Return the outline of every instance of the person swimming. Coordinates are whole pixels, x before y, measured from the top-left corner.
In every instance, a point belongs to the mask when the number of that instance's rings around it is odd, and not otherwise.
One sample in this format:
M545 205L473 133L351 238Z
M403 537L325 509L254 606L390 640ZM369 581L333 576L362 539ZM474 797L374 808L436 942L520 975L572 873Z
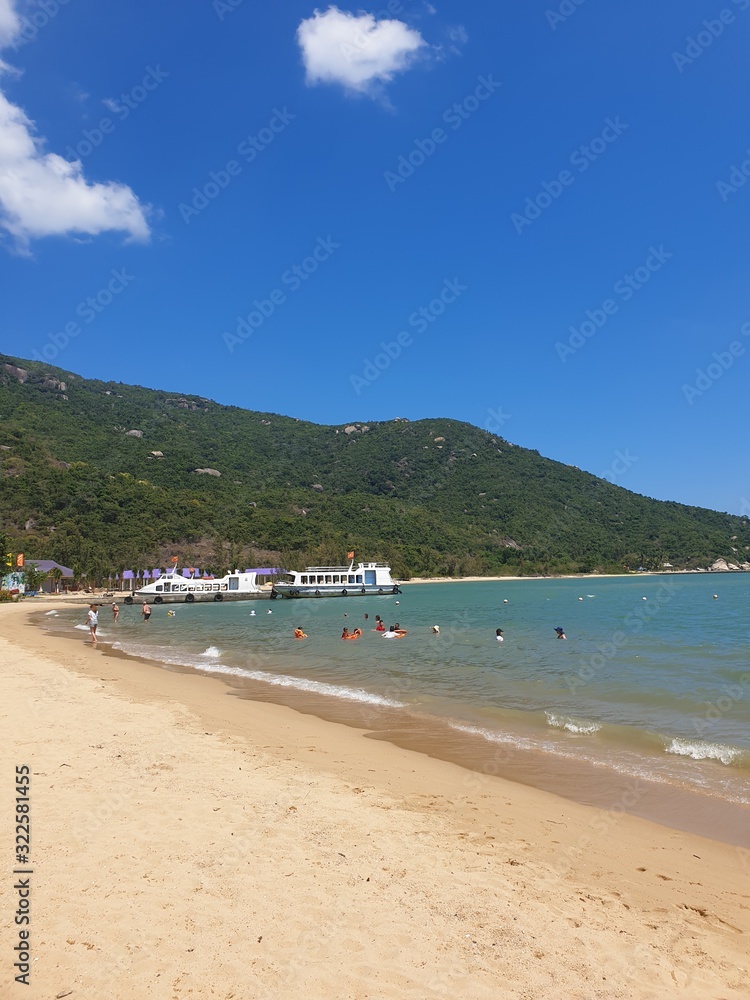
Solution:
M439 634L440 630L439 626L437 625L433 625L431 630L433 634Z
M302 639L307 638L307 635L301 627L294 628L294 635L295 639Z
M504 642L503 631L501 628L497 628L496 631L496 640L499 642Z
M559 639L566 639L567 637L565 634L564 630L560 627L556 627L555 632L557 633L556 638Z

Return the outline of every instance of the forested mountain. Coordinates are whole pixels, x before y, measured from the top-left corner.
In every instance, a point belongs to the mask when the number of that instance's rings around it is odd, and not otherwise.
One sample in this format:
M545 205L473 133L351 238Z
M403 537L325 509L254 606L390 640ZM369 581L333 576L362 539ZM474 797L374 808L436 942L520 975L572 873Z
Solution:
M188 564L219 570L229 565L279 561L289 569L313 561L340 561L352 547L360 558L390 560L396 575L568 572L662 566L707 566L717 558L743 563L750 545L749 519L641 497L581 470L553 461L471 425L444 418L329 426L222 405L199 397L83 378L51 366L0 355L0 528L26 556L53 559L91 577L122 569L164 565L171 554Z

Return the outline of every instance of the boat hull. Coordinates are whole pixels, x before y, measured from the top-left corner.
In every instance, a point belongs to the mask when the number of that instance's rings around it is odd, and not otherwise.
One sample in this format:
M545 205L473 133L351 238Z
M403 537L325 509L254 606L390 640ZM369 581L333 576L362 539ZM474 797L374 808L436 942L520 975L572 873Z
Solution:
M135 603L162 604L211 603L229 602L270 599L270 592L259 593L215 592L202 593L196 592L165 594L141 593L137 592L133 595L125 597L124 602L127 606Z
M375 585L351 585L343 587L339 585L310 585L300 586L292 584L276 583L270 596L275 597L294 599L300 599L304 598L317 599L335 597L353 597L392 596L402 593L396 584L383 587Z

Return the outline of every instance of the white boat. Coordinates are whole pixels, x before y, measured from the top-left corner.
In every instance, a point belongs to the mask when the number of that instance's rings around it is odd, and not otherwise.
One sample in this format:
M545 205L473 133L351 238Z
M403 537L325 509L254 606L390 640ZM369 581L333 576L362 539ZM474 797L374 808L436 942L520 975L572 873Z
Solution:
M153 582L138 590L124 599L125 604L130 605L136 601L157 604L234 601L270 597L269 589L263 590L257 583L258 571L244 571L234 570L223 577L214 579L182 576L175 568L169 570Z
M355 568L353 560L348 566L308 566L304 571L292 571L288 574L292 579L286 582L274 582L271 597L298 598L310 598L385 595L401 594L397 583L392 579L390 567L386 564L373 562L367 563L359 562Z

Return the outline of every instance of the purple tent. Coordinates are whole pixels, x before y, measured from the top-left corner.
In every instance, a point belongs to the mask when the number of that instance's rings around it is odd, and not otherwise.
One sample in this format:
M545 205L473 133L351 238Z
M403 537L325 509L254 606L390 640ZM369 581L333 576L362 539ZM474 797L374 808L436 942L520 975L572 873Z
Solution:
M152 571L152 577L153 579L157 579L161 578L162 572L160 568L154 568Z

